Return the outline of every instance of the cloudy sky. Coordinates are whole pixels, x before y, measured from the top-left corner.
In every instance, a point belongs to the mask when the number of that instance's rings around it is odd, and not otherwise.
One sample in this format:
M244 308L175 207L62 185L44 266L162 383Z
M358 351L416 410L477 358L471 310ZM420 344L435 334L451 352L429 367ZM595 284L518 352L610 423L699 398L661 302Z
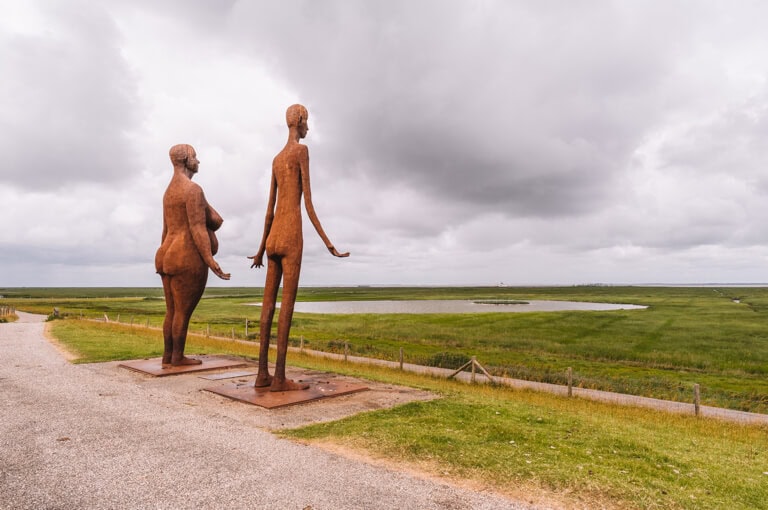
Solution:
M0 286L160 286L153 264L162 229L162 196L172 172L167 150L176 143L192 143L202 163L196 179L225 221L219 233L221 248L216 260L233 276L229 283L210 277L209 285L263 286L264 271L248 268L261 238L272 159L286 141L285 108L298 101L308 107L313 202L329 238L348 259L332 258L306 219L303 285L413 284L417 285L768 282L768 3L757 1L489 1L427 0L315 1L198 0L0 1Z

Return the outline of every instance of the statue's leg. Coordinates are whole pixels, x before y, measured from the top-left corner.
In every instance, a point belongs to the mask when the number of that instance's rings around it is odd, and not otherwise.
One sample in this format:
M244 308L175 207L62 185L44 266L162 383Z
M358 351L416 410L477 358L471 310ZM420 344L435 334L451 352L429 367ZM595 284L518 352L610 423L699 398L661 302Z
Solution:
M267 262L267 274L265 283L263 300L260 321L260 336L259 359L258 373L255 383L255 387L264 387L269 386L272 382L272 377L269 373L268 366L268 358L271 332L273 319L276 306L276 301L280 283L282 276L282 264L279 258L274 259L270 257Z
M203 362L198 359L184 357L184 352L189 322L192 314L204 291L208 273L208 268L204 266L203 271L195 271L185 272L174 276L171 281L171 292L173 296L175 311L172 326L173 349L171 362L173 366L199 364Z
M278 321L277 344L277 353L275 371L270 391L286 391L307 389L310 385L297 383L286 378L285 369L290 329L298 287L301 263L301 253L297 258L283 257L283 288L280 312Z
M161 275L165 299L166 309L166 313L163 324L164 350L162 361L163 368L171 366L171 360L173 348L172 326L174 314L174 301L171 292L171 275Z

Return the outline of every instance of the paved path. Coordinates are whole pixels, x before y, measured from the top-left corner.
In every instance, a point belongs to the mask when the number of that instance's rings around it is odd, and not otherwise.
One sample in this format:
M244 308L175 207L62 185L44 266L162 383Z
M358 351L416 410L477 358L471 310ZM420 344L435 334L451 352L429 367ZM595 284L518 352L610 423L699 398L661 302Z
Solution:
M0 325L0 509L212 508L287 509L518 509L530 507L495 495L471 491L343 457L318 448L280 439L248 421L254 410L230 412L225 409L244 410L243 404L222 405L220 397L197 391L186 396L164 390L164 383L141 384L145 380L112 364L72 365L44 338L42 317L18 312L19 322Z

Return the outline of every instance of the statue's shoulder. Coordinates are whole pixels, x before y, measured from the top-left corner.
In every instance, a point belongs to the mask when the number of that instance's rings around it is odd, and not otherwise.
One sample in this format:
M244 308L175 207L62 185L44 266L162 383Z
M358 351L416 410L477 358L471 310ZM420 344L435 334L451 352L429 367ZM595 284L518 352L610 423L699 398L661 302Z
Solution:
M285 146L275 157L272 165L286 163L293 164L298 160L303 159L308 157L308 149L306 145L296 143Z
M294 156L302 158L307 158L308 156L308 147L305 145L300 143L296 143L292 149L292 152Z
M292 154L299 154L308 152L308 147L301 143L294 143L287 146L284 151L288 152Z
M200 185L190 180L185 183L185 193L189 196L200 196L204 195L202 188Z

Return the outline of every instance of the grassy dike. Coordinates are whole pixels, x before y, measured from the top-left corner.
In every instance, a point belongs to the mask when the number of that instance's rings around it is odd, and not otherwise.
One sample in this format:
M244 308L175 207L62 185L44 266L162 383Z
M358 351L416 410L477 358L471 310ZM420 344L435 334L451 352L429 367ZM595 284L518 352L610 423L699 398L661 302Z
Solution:
M568 366L573 368L575 386L688 402L692 400L694 384L700 384L702 404L768 414L768 288L674 288L585 286L552 288L301 288L299 301L389 299L457 299L509 301L539 299L574 300L647 305L645 310L582 312L392 315L358 314L346 315L294 314L291 343L297 346L302 336L308 348L340 353L347 343L351 354L396 361L403 347L406 362L456 369L473 355L494 374L564 385ZM161 289L123 289L0 289L0 304L12 305L22 310L49 314L57 306L63 314L99 318L106 314L113 320L160 326L165 312ZM245 320L251 321L247 337L255 340L260 308L246 305L261 302L261 289L237 288L210 288L192 318L191 330L198 333L210 329L212 335L246 337Z
M431 390L443 397L430 402L413 403L388 410L373 411L338 421L281 432L285 437L348 449L403 467L417 469L437 476L508 494L527 501L556 503L568 508L697 508L750 509L768 508L768 429L626 407L505 388L463 384L378 367L355 365L291 353L290 364ZM134 326L69 320L51 322L49 331L77 356L76 363L155 356L161 353L162 340L159 331ZM257 346L191 335L187 349L191 354L216 352L255 357Z

